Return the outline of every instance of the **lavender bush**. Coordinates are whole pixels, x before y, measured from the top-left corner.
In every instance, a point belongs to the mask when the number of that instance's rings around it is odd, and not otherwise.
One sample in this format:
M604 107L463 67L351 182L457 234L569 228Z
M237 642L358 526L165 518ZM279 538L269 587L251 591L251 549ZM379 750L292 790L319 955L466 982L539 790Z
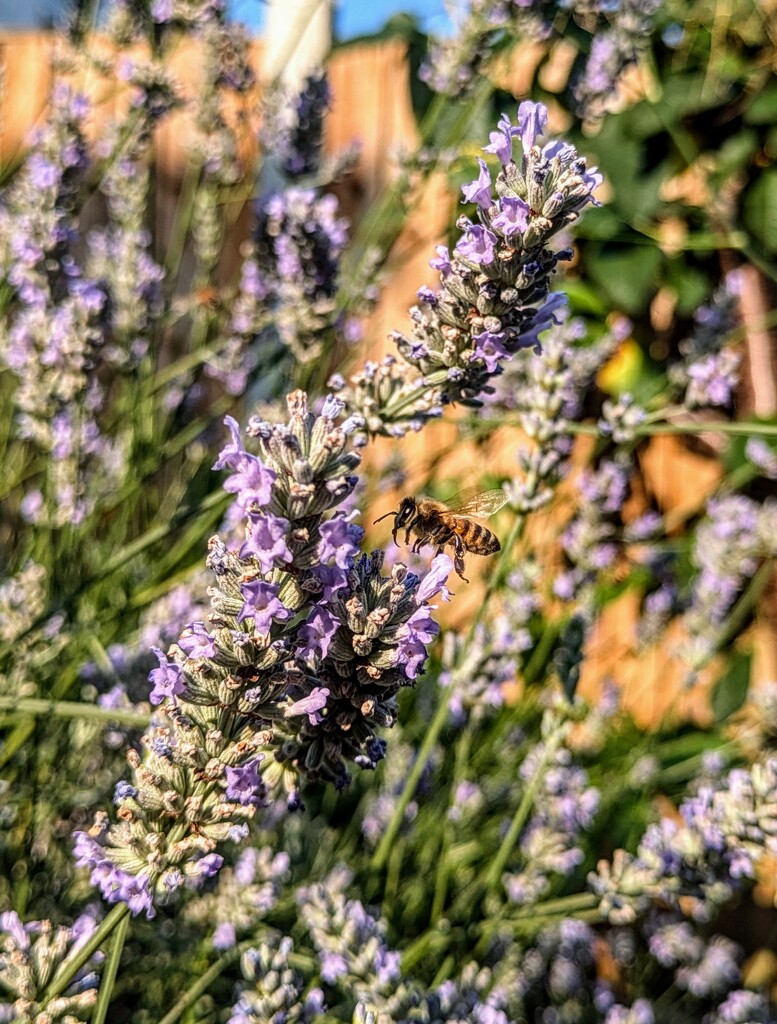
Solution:
M671 4L470 4L458 35L431 49L421 77L462 104L453 123L438 95L423 120L420 145L370 215L348 226L328 186L356 157L324 154L322 128L336 97L317 68L298 92L256 85L246 36L215 2L114 3L105 22L112 49L96 51L78 19L58 61L49 115L0 192L0 351L5 510L0 528L1 821L0 1014L1 1021L470 1022L477 1024L747 1024L777 1021L773 951L777 816L777 685L757 669L775 550L775 419L748 415L750 266L771 265L746 192L730 183L710 209L707 239L728 230L742 261L672 262L659 244L624 249L635 223L649 240L681 213L695 254L701 210L628 205L636 194L677 194L677 166L642 169L629 142L652 127L713 109L717 126L743 114L752 160L738 169L767 203L764 82L731 70L725 97L708 83L719 46L772 52L762 23L741 16L714 37L684 38ZM431 274L379 362L358 318L376 301L376 277L427 173L447 165L465 210L429 256ZM503 490L506 501L489 524L501 545L487 560L468 554L469 584L455 571L461 552L376 526L407 494L447 500L463 487ZM496 94L483 71L527 36L554 52L571 39L581 50L557 96L572 112L563 133L557 104ZM668 501L649 474L657 434L689 435L714 469L681 506ZM154 218L159 129L183 115L192 129L174 226ZM618 643L645 678L694 703L691 716L674 707L646 725L618 662L609 677L598 666L602 645ZM612 114L614 88L649 51L665 93ZM78 88L79 75L123 89L127 113L93 137L93 109ZM194 98L172 72L175 47L191 39L199 46L204 70ZM626 638L606 631L619 602L631 602ZM722 150L693 171L715 178L732 154ZM242 211L250 221L235 265L233 224ZM420 431L435 454L421 469L412 434ZM618 274L606 273L608 246L619 247ZM469 117L487 99L491 125ZM673 295L671 326L658 317Z

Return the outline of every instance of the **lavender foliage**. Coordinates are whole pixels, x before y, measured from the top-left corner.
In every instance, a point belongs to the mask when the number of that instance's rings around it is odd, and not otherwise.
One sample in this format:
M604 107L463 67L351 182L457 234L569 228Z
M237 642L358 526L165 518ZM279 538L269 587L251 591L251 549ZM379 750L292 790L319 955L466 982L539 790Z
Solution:
M777 1020L765 940L748 932L752 903L772 900L777 834L777 704L773 685L737 693L752 645L745 629L773 560L772 451L755 436L729 448L719 490L682 520L645 484L650 432L693 424L692 413L713 407L723 445L738 395L737 275L700 308L676 366L657 366L665 338L646 341L656 364L623 387L617 371L632 329L590 286L584 243L569 286L572 317L549 281L573 250L550 247L561 230L566 244L601 180L569 143L543 140L548 110L529 100L499 122L465 196L457 245L437 248L438 289L420 288L409 332L392 334L398 352L381 363L339 359L357 333L351 313L376 263L342 280L349 233L325 187L339 167L323 158L323 118L332 98L320 70L292 97L262 100L262 163L250 237L229 271L227 216L254 188L240 129L256 130L249 43L216 0L113 4L105 27L120 56L71 55L59 69L121 77L128 110L90 145L92 111L69 87L55 88L50 119L0 195L0 308L6 330L2 350L10 519L0 522L0 553L11 557L0 581L0 833L0 1020L79 1021L93 1015L101 953L76 968L75 959L97 928L92 912L69 927L59 921L95 887L111 905L100 947L117 955L102 982L108 1018L156 1019L186 1003L192 1019L510 1024L715 1024ZM453 467L504 488L511 501L493 526L503 550L486 564L486 590L463 587L435 621L452 563L444 554L429 564L398 547L371 550L361 525L397 482L414 495L427 486L404 437L456 404L474 414L447 416ZM511 3L477 3L437 84L464 92L516 28L551 45L572 33L582 47L569 85L589 129L616 100L617 86L649 40L656 3ZM598 621L610 602L637 594L639 640L660 644L667 629L684 629L693 674L726 662L704 725L637 727L619 703L620 668L589 692ZM152 215L158 129L187 103L169 58L192 37L203 53L176 230L167 239ZM229 441L217 458L224 494L206 480L215 407L248 392L245 431L228 415ZM291 393L286 416L275 401L286 367L315 392L333 368L337 398ZM428 149L406 161L400 183L421 178L435 159ZM220 518L204 572L190 565ZM46 995L56 976L68 979L54 999Z
M570 258L569 250L555 251L547 247L552 236L577 219L587 204L596 202L593 193L601 179L568 143L535 144L548 122L545 106L527 101L519 107L517 127L504 114L488 150L496 154L501 166L494 183L485 161L479 159L479 178L463 188L465 200L477 205L477 220L464 216L456 222L462 234L452 252L440 245L431 266L440 272L441 287L436 293L424 287L419 294L419 305L412 308L413 335L393 334L400 358L388 355L380 364L371 362L340 391L349 408L364 417L367 433L399 436L440 415L444 406L456 402L477 408L490 388L490 380L503 372L504 363L521 349L539 346L539 334L554 322L565 297L560 293L549 295L550 278L560 261ZM522 153L519 165L513 158L514 138L519 137Z
M515 39L550 44L567 36L577 39L582 52L569 80L569 100L581 120L595 122L615 108L621 81L628 69L638 62L646 46L655 17L661 6L660 0L614 0L563 0L549 3L541 0L472 0L464 8L453 36L446 41L435 41L421 72L422 79L436 91L451 97L459 97L473 89L484 68L499 49L509 47Z
M452 564L447 556L438 555L423 582L398 562L387 577L382 574L383 553L359 554L363 531L352 522L353 514L331 513L355 488L359 456L348 448L348 438L360 426L352 417L338 424L343 405L330 396L319 415L309 412L303 392L290 394L288 425L252 420L247 430L258 442L261 458L246 451L236 421L227 420L232 437L215 466L233 470L225 485L245 512L245 542L238 550L213 537L208 565L215 577L208 620L190 623L167 654L157 650L159 666L150 673L151 700L162 712L143 737L144 755L129 751L133 780L116 788L117 821L100 812L91 830L76 834L76 857L107 900L127 902L134 913L155 914L154 900L166 900L185 883L196 887L219 871L224 858L214 850L225 841L239 842L265 796L283 793L296 805L304 778L323 779L342 789L349 781L346 762L371 769L384 757L386 745L376 730L395 724L397 690L413 684L426 658L426 646L438 631L428 601L441 590Z

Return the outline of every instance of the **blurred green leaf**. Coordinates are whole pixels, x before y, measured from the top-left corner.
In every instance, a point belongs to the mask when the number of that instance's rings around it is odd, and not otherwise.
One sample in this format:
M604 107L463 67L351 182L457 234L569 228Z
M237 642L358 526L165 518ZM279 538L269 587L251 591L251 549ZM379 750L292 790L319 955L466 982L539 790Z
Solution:
M592 279L617 308L627 313L636 314L644 311L657 287L662 256L658 249L648 245L630 246L621 245L589 252L586 257L586 267Z
M743 207L743 219L746 227L756 241L770 254L777 253L777 168L772 168L763 172L757 179L745 197Z
M736 652L732 656L726 672L717 682L714 687L711 698L711 706L717 722L722 722L743 705L746 699L749 687L752 657L750 653L744 654Z
M773 125L777 119L777 80L773 80L748 104L743 113L743 119L746 124L753 125Z

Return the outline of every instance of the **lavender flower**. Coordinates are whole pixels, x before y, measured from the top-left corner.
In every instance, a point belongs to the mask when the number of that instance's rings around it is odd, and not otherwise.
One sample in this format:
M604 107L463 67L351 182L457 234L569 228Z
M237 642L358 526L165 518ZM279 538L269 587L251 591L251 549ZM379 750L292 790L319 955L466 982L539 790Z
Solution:
M775 553L776 509L772 503L759 504L744 496L732 495L712 500L708 503L707 516L698 527L693 550L693 559L698 569L692 585L690 605L683 619L690 636L684 655L694 668L700 667L717 649L721 629L740 591L752 577L762 559L770 557Z
M628 466L621 456L619 461L604 459L595 469L583 471L578 483L580 497L575 515L567 525L562 535L562 548L570 567L555 580L554 589L557 596L567 601L575 599L580 603L584 614L588 614L593 597L593 587L603 571L614 565L618 550L615 518L620 512L628 493Z
M765 477L769 479L777 479L777 455L768 444L759 438L752 437L747 440L745 447L745 456L761 473Z
M713 1011L704 1017L702 1024L773 1024L775 1019L765 996L750 990L738 989L731 992L723 1002Z
M528 1020L551 1019L549 1008L558 1019L583 1020L592 1015L596 990L594 986L595 968L594 953L595 933L588 925L567 918L557 926L544 929L537 938L536 945L525 952L515 973L513 984L517 990L523 1018Z
M581 117L594 122L614 107L620 81L627 69L636 63L647 43L654 18L660 6L659 0L646 3L635 0L553 0L473 0L467 6L451 38L443 42L436 40L419 76L436 91L455 98L469 93L481 75L481 68L505 42L523 39L550 43L572 31L580 49L580 38L590 40L590 52L580 59L569 86L572 101Z
M570 320L561 314L561 322L547 330L540 353L529 349L517 352L502 376L495 379L493 395L488 398L487 409L490 414L515 408L522 428L530 441L517 452L521 476L507 484L510 501L519 513L528 514L547 504L567 469L572 446L571 424L580 416L583 392L590 384L599 365L605 361L614 344L614 339L608 335L597 345L585 348L577 345L585 328L580 320Z
M598 790L588 785L587 772L573 764L571 752L563 746L555 751L548 762L545 752L546 743L536 745L521 765L520 775L526 788L536 774L540 780L532 814L519 840L522 863L522 871L505 874L503 881L509 900L519 905L536 902L550 890L552 875L568 875L584 858L579 842L584 831L590 828L597 810L600 796Z
M45 991L60 968L65 968L97 927L97 922L87 914L76 919L71 927L53 927L50 921L35 921L24 924L13 910L0 914L0 985L3 991L3 999L10 996L12 1003L0 1002L0 1019L19 1021L48 1021L61 1020L78 1024L90 1018L97 999L99 977L95 969L101 957L97 954L78 973L63 994L50 1001L42 1001Z
M573 5L582 13L584 9L593 9L599 17L591 35L590 51L580 72L573 79L571 91L580 116L586 120L596 121L615 108L618 97L618 85L627 69L636 63L647 44L654 18L661 6L660 0L621 0L616 6L602 0L593 4L586 2Z
M142 739L143 757L131 750L132 785L117 792L117 822L100 813L91 830L76 835L76 857L109 902L126 901L134 912L153 916L155 900L167 900L184 884L196 887L219 870L223 857L215 851L224 841L240 842L266 793L284 791L297 804L302 778L321 778L341 787L349 781L346 762L373 769L386 750L375 731L396 721L395 694L417 677L437 628L429 615L428 599L443 590L451 559L440 555L426 583L397 563L388 577L381 574L383 552L360 555L361 530L346 515L327 515L354 490L359 456L347 450L348 438L359 424L352 418L337 426L342 403L329 398L318 417L309 411L302 391L289 395L289 425L252 420L248 432L259 441L260 458L246 452L234 422L227 423L233 437L216 464L237 470L227 483L245 505L247 538L254 537L255 517L270 516L283 529L286 558L264 560L250 549L231 550L216 536L207 564L215 575L209 620L190 623L150 675L160 713ZM256 487L257 474L263 475L261 492Z
M692 334L681 342L679 347L683 358L682 362L671 367L670 380L679 389L684 390L684 402L690 408L709 406L729 406L738 382L739 355L726 345L728 337L736 325L736 312L733 284L729 278L729 283L719 288L708 303L700 307L694 315L694 329Z
M739 355L728 350L724 350L719 353L705 357L692 363L688 368L689 383L685 401L689 408L709 406L729 406L738 382L738 370L741 360Z
M483 160L479 178L464 189L477 203L477 223L464 216L457 221L462 233L452 255L443 252L432 264L441 270L441 290L420 295L420 305L412 309L413 335L394 334L401 359L389 356L380 364L367 364L342 392L348 407L364 416L368 433L399 435L440 414L444 405L457 401L477 408L490 388L489 380L503 372L505 363L520 349L539 345L538 335L555 321L563 295L548 296L550 275L569 253L545 248L552 236L577 218L588 204L594 202L593 193L601 179L568 144L550 142L541 148L533 143L535 134L547 117L543 105L524 102L519 109L518 131L525 143L519 165L511 160L500 169L495 184L496 197L489 195L490 175ZM513 133L513 127L503 117L500 130Z
M777 762L768 761L754 766L748 771L738 769L730 773L717 788L704 788L680 806L684 825L667 819L648 827L635 856L618 849L611 863L600 861L596 872L589 875L589 886L600 898L600 911L613 924L631 923L657 904L673 909L694 920L707 921L746 881L754 876L755 865L765 851L777 849L777 828L774 813L777 797Z
M368 912L359 900L347 899L346 891L352 877L346 868L338 867L322 883L298 888L297 895L300 915L318 954L321 978L326 984L338 988L351 1000L356 1000L377 1013L380 1019L395 1019L419 1000L401 979L399 952L389 949L385 940L385 923Z
M323 140L324 118L333 101L325 71L318 69L310 73L305 79L299 92L290 96L287 90L281 90L268 101L263 127L262 138L275 161L279 163L287 180L291 182L317 173L320 169Z
M273 933L261 944L246 951L241 958L241 968L246 985L241 986L240 997L232 1009L228 1024L262 1024L267 1021L288 1021L297 1024L310 1024L326 1011L322 990L316 988L305 991L306 986L300 973L292 968L289 961L294 947L292 939Z
M220 873L218 887L212 892L197 895L185 904L183 911L186 920L213 930L212 942L215 948L222 950L233 947L239 939L256 932L256 927L273 909L289 876L289 855L284 852L277 852L268 846L258 848L249 846L241 852L233 867L225 867Z
M462 639L450 631L445 634L443 643L442 668L438 682L446 691L451 719L459 727L469 720L476 722L492 717L505 704L505 687L520 675L522 656L533 647L533 641L528 626L540 607L539 586L539 568L533 560L528 558L510 574L500 607L490 624L480 624L464 650ZM452 685L458 680L466 681L466 685Z
M108 476L112 458L111 444L102 437L96 418L105 398L96 371L105 337L106 292L102 284L86 276L77 255L80 240L77 219L79 193L89 166L84 130L87 104L64 85L58 85L53 92L50 119L21 171L0 201L0 278L9 289L8 322L0 352L0 362L19 379L14 397L17 435L49 455L50 489L53 499L53 526L82 521L94 504L94 496L86 481L90 473ZM42 502L32 512L28 493L27 513L37 520L43 517Z

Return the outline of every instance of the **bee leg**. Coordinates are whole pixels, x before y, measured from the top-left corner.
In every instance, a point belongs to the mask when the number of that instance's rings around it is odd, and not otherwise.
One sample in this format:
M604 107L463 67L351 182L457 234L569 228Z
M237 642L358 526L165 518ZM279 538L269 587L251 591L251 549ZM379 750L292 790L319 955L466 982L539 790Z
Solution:
M464 565L464 555L465 549L460 536L454 535L453 541L454 549L454 568L456 572L463 581L469 583L469 580L463 575Z
M406 529L405 540L405 544L408 544L410 541L411 533L415 526L418 521L417 515L408 525Z

